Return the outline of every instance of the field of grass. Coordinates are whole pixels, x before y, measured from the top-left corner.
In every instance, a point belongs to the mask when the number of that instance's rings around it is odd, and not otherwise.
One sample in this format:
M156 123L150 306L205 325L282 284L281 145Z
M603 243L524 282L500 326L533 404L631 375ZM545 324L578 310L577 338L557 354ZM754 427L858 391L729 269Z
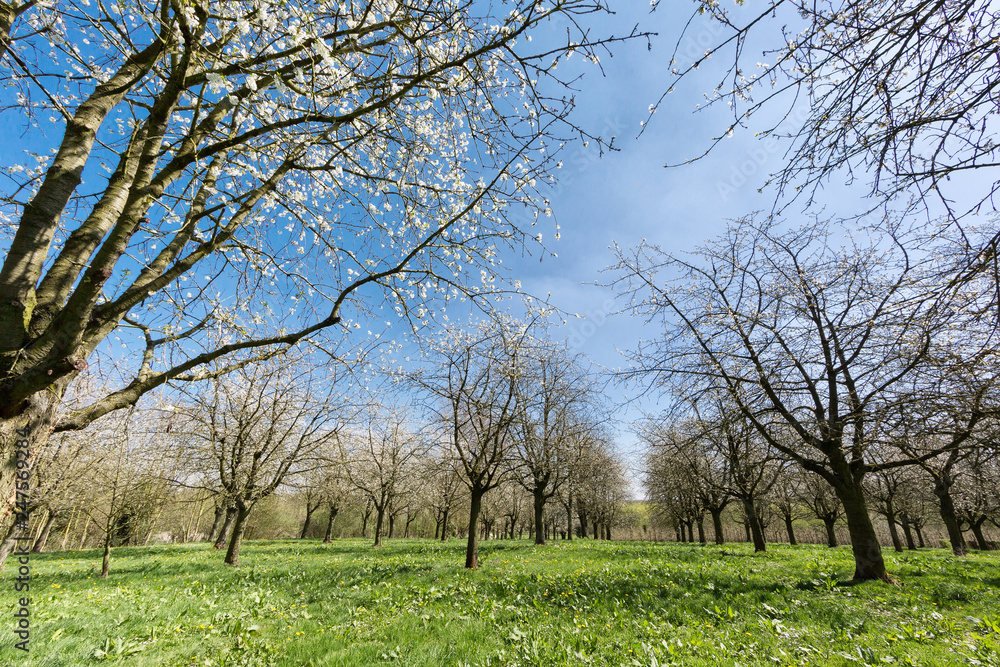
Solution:
M328 545L301 541L246 542L238 569L222 566L222 555L203 544L115 550L110 579L101 581L92 567L101 560L98 550L33 556L31 651L26 661L12 646L12 567L4 571L5 620L0 630L0 665L63 667L98 664L194 666L457 665L887 665L1000 665L1000 555L974 554L959 561L943 550L885 555L900 584L848 584L853 568L849 548L773 545L767 554L754 555L748 545L711 546L573 541L537 548L525 542L491 541L482 544L480 570L463 570L464 543L398 539L375 551L367 541L345 540Z

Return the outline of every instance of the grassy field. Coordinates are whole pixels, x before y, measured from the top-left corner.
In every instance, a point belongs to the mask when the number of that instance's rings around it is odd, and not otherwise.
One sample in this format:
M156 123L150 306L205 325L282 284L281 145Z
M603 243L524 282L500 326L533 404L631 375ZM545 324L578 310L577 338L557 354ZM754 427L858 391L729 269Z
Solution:
M754 555L747 545L710 546L576 541L537 548L524 542L483 542L479 571L463 570L463 543L397 539L374 551L367 541L343 540L330 545L297 541L247 542L237 570L221 565L222 554L199 544L116 550L109 580L101 580L92 568L101 559L98 551L53 553L34 557L31 651L27 661L11 648L11 566L4 571L4 618L0 664L56 667L101 664L201 666L534 665L1000 665L1000 555L973 554L960 561L942 549L886 556L901 585L845 583L853 571L849 548L773 545L767 554Z

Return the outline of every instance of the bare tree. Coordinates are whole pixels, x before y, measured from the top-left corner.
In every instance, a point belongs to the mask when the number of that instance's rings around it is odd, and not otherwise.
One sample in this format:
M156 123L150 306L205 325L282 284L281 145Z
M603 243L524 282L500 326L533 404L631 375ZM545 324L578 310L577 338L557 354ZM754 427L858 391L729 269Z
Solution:
M332 385L324 389L310 371L297 371L297 367L286 360L284 364L270 362L242 368L230 375L210 381L200 393L188 392L188 402L177 406L176 410L183 420L181 429L188 437L201 439L211 453L218 484L235 509L225 564L239 565L239 554L248 517L258 502L272 494L289 477L318 464L313 454L322 446L335 438L340 425L330 399Z
M745 219L731 226L726 235L699 250L696 260L681 259L648 244L629 254L619 250L619 269L632 300L629 309L664 324L666 336L639 347L631 377L669 388L690 400L721 391L766 445L831 484L843 505L854 552L856 579L888 579L879 541L869 516L863 483L866 474L914 462L914 457L878 462L870 461L869 449L878 442L880 419L914 398L911 383L918 369L933 360L933 346L955 333L959 325L973 328L962 335L975 335L974 323L961 315L966 298L947 299L921 290L921 278L937 275L933 242L901 229L891 238L852 238L853 247L831 242L834 228L826 224L811 224L795 229L779 228L775 222L757 224ZM664 283L657 279L659 271L669 274Z
M402 411L389 409L378 405L372 405L364 416L365 423L347 433L341 439L346 464L345 473L350 482L373 506L375 513L374 547L382 547L386 515L394 512L393 506L398 503L408 481L417 475L417 464L420 458L427 453L428 447L426 436L415 429L408 416Z
M469 333L451 330L437 341L428 343L425 367L411 374L410 379L427 398L427 408L449 444L455 463L470 494L470 507L465 568L474 569L478 566L479 521L484 495L501 483L510 470L515 424L518 414L517 400L521 358L529 328L519 322L501 319L484 325Z

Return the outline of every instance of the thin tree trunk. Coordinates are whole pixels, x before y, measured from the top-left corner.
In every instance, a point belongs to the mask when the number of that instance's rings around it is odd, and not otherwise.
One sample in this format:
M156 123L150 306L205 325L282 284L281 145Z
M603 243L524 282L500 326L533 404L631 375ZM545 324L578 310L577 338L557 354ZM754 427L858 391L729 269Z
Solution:
M247 519L250 513L251 508L241 504L237 509L236 517L232 529L232 534L226 556L224 561L226 565L235 566L239 566L239 555L246 527Z
M976 540L979 550L986 551L992 550L992 547L986 539L982 531L982 526L986 519L984 515L976 522L970 522L970 528Z
M32 553L41 553L43 552L53 524L54 524L56 517L51 511L48 514L46 521L42 530L35 542L31 550Z
M226 513L226 508L221 505L215 507L213 523L208 538L208 542L214 542L218 537L221 526Z
M905 513L901 515L901 522L907 547L910 550L916 550L917 548L914 542L911 526L908 516Z
M573 524L572 501L572 494L568 492L567 497L566 511L567 513L567 539L572 541L573 537Z
M75 523L78 516L78 511L74 508L73 512L67 525L64 531L63 538L60 545L60 551L65 551L67 542L72 530L73 524Z
M232 505L226 509L225 520L214 543L213 548L217 550L220 550L226 546L228 533L230 528L238 513L236 505Z
M895 515L890 505L887 504L886 518L893 547L896 552L903 552L903 547L897 529Z
M715 543L718 545L723 545L725 541L721 519L722 509L709 509L712 518L714 534L715 534Z
M332 543L334 523L337 517L339 510L331 506L323 543Z
M793 523L791 515L786 515L783 517L790 546L794 546L798 544L794 531Z
M111 532L110 530L105 534L103 555L102 562L101 577L106 579L109 575L110 566L111 544Z
M446 508L442 520L441 538L442 543L447 541L447 534L449 514L449 509Z
M536 488L533 493L533 501L534 519L536 527L535 540L535 545L545 545L546 541L545 534L547 526L543 526L543 517L545 500L540 490Z
M925 543L921 527L918 523L913 526L917 536L918 542L920 548L925 548Z
M84 528L80 543L78 549L83 549L87 539L89 531L90 521L89 516L88 519L84 521Z
M587 512L578 511L577 515L580 522L580 534L581 538L588 538L588 520Z
M303 525L300 534L299 539L305 539L308 533L308 530L310 526L312 517L315 511L319 507L311 507L307 501L307 510Z
M385 515L384 508L380 508L376 507L376 519L374 541L374 547L381 547L383 543L382 540L382 532ZM391 523L391 516L390 521Z
M395 538L395 517L396 517L395 513L391 513L388 518L389 519L388 524L389 522L388 538Z
M838 546L836 534L834 529L836 518L822 517L827 533L828 547L833 548Z
M951 484L943 480L939 480L935 482L934 491L939 500L939 511L948 533L954 555L960 557L966 555L966 546L954 505L950 490Z
M753 498L747 496L742 502L755 552L766 552L766 545L763 531L758 518Z
M470 495L470 511L469 526L466 559L465 567L469 569L477 569L478 565L478 524L484 492L477 488L472 488Z

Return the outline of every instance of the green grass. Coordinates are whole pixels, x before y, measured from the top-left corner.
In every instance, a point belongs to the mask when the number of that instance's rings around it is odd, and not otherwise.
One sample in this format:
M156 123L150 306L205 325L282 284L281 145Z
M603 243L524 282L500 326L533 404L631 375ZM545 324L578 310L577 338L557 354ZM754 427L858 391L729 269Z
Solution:
M26 661L11 647L11 601L0 629L0 665L65 666L104 664L192 666L449 665L889 665L1000 665L1000 555L976 554L957 560L941 549L885 556L902 585L846 583L854 568L849 548L773 545L766 554L754 555L747 545L707 546L576 541L537 548L524 542L483 542L479 571L464 571L461 541L397 540L376 551L366 541L346 540L329 545L301 541L251 542L244 545L241 568L223 567L222 554L199 544L115 550L110 579L101 581L92 567L101 559L98 551L70 552L34 556L31 651ZM13 599L10 564L4 572L3 600Z

